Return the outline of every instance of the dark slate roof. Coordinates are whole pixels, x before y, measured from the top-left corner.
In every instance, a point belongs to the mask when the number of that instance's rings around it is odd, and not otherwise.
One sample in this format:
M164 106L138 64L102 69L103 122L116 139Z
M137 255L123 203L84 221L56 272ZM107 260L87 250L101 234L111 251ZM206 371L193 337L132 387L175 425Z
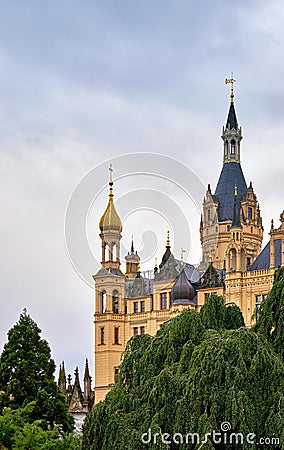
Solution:
M255 270L268 269L270 266L270 240L266 245L262 251L253 263L253 264L247 269L251 271ZM275 267L277 267L281 266L282 260L282 247L280 238L279 240L274 240L274 263Z
M234 106L234 103L231 103L230 106L227 120L226 127L227 128L231 128L229 129L235 128L237 131L238 125L237 118Z
M102 267L97 273L96 276L100 276L104 275L111 274L119 276L123 276L123 274L120 269L117 269L113 268L107 269Z
M172 302L174 304L191 304L196 295L195 291L193 287L187 277L184 269L184 267L178 276L174 285L171 292Z
M218 209L218 218L220 222L224 221L228 219L232 220L233 216L234 204L234 197L235 185L237 186L238 192L239 201L242 201L245 197L247 191L247 187L245 179L242 170L240 163L234 162L224 163L217 185L214 197L218 200L219 204Z

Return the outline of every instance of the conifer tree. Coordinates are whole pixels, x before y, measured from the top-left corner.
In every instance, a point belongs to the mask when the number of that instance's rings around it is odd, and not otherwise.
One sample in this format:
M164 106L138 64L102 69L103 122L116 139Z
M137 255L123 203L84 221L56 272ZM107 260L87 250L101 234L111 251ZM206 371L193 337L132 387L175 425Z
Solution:
M13 409L23 407L29 403L34 401L34 406L32 409L30 421L41 419L52 428L55 424L62 425L64 430L69 431L73 430L73 419L71 415L67 413L67 406L65 398L54 379L55 364L51 356L51 352L48 344L46 340L42 339L40 335L41 331L38 326L24 310L21 314L19 320L8 332L8 341L4 346L0 359L0 390L2 393L0 396L0 413L6 405Z

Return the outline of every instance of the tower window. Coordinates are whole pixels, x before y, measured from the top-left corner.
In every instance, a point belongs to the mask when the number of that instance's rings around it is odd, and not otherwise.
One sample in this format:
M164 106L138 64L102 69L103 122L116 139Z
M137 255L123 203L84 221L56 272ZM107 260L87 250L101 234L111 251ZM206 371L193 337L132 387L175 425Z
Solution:
M104 327L101 327L100 330L100 341L101 345L104 345L105 343L105 331Z
M133 335L136 336L138 335L138 327L134 327L133 330Z
M114 330L114 344L118 345L119 343L119 327L115 327Z
M248 219L251 220L252 220L252 212L253 212L251 207L248 207Z
M145 301L140 301L140 310L141 312L145 312Z
M113 313L118 314L119 310L119 302L118 291L116 290L113 291L112 299Z
M235 154L235 146L236 144L234 139L232 140L231 141L231 154Z
M112 261L115 262L117 258L117 248L115 243L113 243L112 246Z
M207 220L210 221L211 219L211 211L209 208L207 211Z
M133 303L133 311L134 313L138 313L138 302L137 301Z
M160 309L162 310L167 309L167 293L161 293L160 296Z
M145 334L145 326L141 326L140 329L140 334Z
M101 293L101 310L103 314L106 313L106 292L104 291L102 292Z

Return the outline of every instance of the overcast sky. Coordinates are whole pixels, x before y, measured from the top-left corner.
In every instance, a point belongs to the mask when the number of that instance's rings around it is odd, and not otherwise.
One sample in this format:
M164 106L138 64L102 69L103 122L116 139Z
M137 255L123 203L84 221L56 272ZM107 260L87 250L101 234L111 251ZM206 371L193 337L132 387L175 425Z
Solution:
M139 152L156 153L178 159L200 178L205 187L209 183L215 188L222 165L222 143L220 136L229 108L229 87L223 81L234 71L236 112L244 135L241 152L242 166L247 182L252 181L259 201L265 227L264 243L268 241L269 224L273 217L276 226L283 207L283 179L284 153L283 149L284 97L283 79L284 73L284 0L195 1L191 0L160 1L68 0L31 1L10 0L1 2L0 27L0 104L1 292L0 347L5 343L7 331L17 320L24 306L43 330L43 335L49 342L57 365L64 358L68 373L78 365L82 373L85 356L93 363L93 291L77 274L69 259L64 237L65 212L71 193L85 174L103 162L121 155ZM94 182L94 195L102 191L92 219L94 224L88 231L90 246L98 241L97 219L102 213L106 203L106 191L101 183ZM162 256L165 238L164 233L157 245L156 257ZM116 182L117 193L122 196L127 189L127 183ZM179 179L179 167L173 164L173 177ZM98 244L92 246L96 257L101 258ZM198 231L198 217L190 227ZM126 246L131 232L129 222ZM109 176L104 168L105 183Z

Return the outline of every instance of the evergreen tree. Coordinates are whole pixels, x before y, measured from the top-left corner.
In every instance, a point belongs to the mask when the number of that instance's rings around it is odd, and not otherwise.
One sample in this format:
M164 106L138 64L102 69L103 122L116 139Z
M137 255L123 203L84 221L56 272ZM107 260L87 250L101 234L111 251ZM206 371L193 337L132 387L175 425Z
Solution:
M65 431L73 430L73 419L71 415L67 413L67 406L65 398L54 380L55 364L51 356L51 352L47 341L40 337L41 330L28 314L25 309L20 316L19 321L8 331L8 341L5 345L0 358L0 389L3 393L0 396L0 413L5 406L15 409L22 407L33 401L35 402L30 417L31 421L39 419L43 420L52 427L56 424L61 425Z

